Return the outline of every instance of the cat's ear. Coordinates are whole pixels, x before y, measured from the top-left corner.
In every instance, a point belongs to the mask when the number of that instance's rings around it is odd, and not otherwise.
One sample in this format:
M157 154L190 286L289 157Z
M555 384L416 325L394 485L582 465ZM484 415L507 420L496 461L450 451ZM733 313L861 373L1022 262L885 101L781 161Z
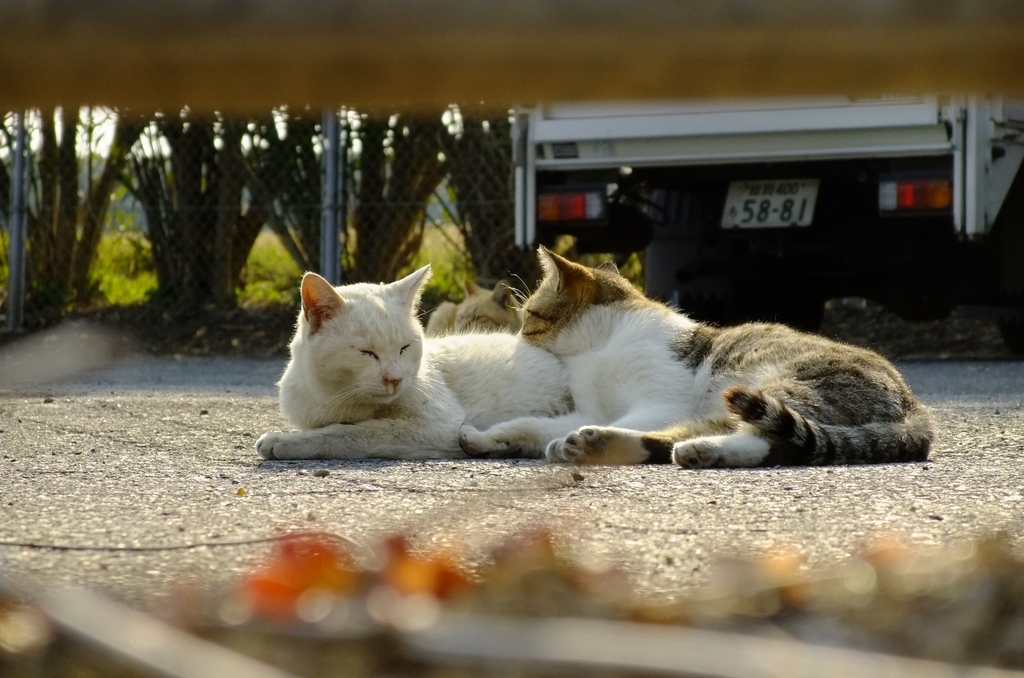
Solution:
M415 308L419 302L423 287L431 277L431 267L429 264L415 271L409 275L387 286L402 302L410 308Z
M475 295L479 293L480 289L474 280L468 278L463 284L464 291L467 298Z
M513 292L511 287L503 281L500 281L494 288L491 295L492 301L502 308L507 309L511 307L513 303Z
M541 245L538 250L538 255L541 266L546 278L554 278L557 283L557 290L561 292L581 277L585 278L590 275L585 268L564 258Z
M301 296L303 312L312 332L316 333L325 322L336 315L342 308L344 304L342 299L326 279L313 272L306 272L301 283Z
M606 271L617 275L621 274L618 268L614 261L609 260L598 265L595 270Z
M557 274L557 268L554 262L554 258L556 255L543 245L539 245L537 252L538 260L545 277L549 277Z

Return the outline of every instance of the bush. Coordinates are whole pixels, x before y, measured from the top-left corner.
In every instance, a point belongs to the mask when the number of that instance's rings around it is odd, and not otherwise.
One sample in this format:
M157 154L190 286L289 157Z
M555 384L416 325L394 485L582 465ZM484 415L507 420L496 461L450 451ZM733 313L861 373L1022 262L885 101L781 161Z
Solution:
M90 270L90 286L94 291L93 300L102 305L134 305L146 302L156 290L158 284L153 262L152 251L149 241L142 233L135 231L115 231L103 234Z
M405 275L427 264L431 264L432 277L424 289L422 307L427 312L445 300L459 301L464 295L462 285L465 280L474 277L474 272L460 232L452 223L426 226L421 246L408 269L399 275Z
M238 303L244 307L273 304L294 306L299 304L299 286L303 273L281 243L277 235L265 229L257 238L250 252L242 275L243 283L238 292Z

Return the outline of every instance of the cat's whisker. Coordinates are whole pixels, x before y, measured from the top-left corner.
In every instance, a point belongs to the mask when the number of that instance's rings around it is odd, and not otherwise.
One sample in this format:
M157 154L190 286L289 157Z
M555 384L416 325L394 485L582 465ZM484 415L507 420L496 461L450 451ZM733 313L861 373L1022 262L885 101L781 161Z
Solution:
M419 391L427 400L430 403L436 405L443 405L443 399L440 392L446 387L443 381L440 379L428 374L420 374L417 380L420 386Z
M320 403L313 412L319 417L327 414L336 409L341 409L343 405L356 401L361 391L357 385L331 395L328 399Z
M510 286L513 294L521 304L532 294L530 287L520 275L516 274L512 274L514 278L518 279L522 285L522 290Z

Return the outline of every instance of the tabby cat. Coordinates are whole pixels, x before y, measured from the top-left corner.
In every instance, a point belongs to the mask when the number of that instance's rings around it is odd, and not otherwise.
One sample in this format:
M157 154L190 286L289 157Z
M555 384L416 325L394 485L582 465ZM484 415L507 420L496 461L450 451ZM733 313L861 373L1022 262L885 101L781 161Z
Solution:
M576 411L556 418L518 418L482 432L470 424L463 427L461 443L467 454L478 456L523 454L560 462L615 464L674 462L686 468L873 463L926 460L934 437L931 415L913 395L894 366L876 353L774 324L752 323L722 329L704 325L642 295L610 264L588 269L541 248L539 255L546 276L535 293L524 303L523 341L541 347L565 361Z
M465 296L462 302L457 305L451 302L444 302L438 306L430 316L426 328L427 337L438 336L455 332L480 331L501 331L516 332L522 327L522 319L511 288L504 281L500 282L491 290L482 289L472 280L467 280L463 285Z
M291 358L279 384L281 412L299 432L268 432L256 442L256 451L266 459L347 459L373 457L395 459L451 458L463 456L459 443L459 428L463 423L483 427L520 416L548 417L565 413L572 408L564 366L552 353L518 340L513 334L461 334L426 340L416 314L422 287L429 277L429 265L389 285L353 284L335 288L319 275L307 272L301 281L301 307L290 348Z

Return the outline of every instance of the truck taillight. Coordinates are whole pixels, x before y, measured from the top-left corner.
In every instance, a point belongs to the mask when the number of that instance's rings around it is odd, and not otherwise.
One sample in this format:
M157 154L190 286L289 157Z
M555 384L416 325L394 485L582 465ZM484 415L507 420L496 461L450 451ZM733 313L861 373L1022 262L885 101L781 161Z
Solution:
M879 212L924 211L949 210L952 205L952 186L950 181L946 179L915 179L911 180L884 180L879 183Z
M606 217L605 195L599 191L571 191L573 192L543 193L538 196L538 220L548 222L598 220Z

